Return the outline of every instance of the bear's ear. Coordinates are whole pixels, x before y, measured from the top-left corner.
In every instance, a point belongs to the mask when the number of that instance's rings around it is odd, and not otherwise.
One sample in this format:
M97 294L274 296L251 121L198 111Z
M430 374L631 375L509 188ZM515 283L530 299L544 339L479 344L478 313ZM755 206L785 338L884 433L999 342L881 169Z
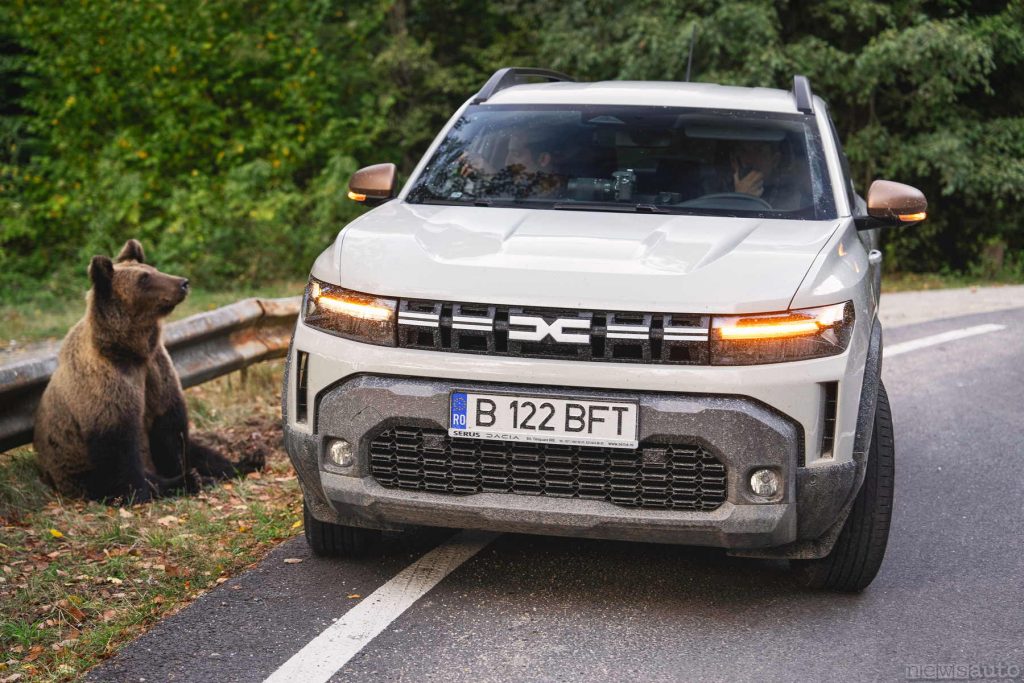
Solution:
M141 243L136 239L129 239L125 244L117 258L117 262L122 262L128 260L133 260L141 263L145 263L143 249Z
M92 257L88 272L96 294L104 298L110 298L112 291L112 283L114 271L113 263L109 257L100 255Z

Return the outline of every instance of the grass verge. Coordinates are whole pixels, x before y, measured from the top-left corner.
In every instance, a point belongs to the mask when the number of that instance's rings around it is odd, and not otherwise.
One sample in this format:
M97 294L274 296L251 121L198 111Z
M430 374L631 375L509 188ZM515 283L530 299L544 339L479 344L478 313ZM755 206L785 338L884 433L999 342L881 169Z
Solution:
M278 542L301 532L301 496L294 474L281 447L278 402L282 361L251 367L244 379L237 373L188 390L187 397L196 428L235 458L246 448L267 451L268 469L204 491L197 496L168 499L129 508L116 508L60 498L41 482L32 450L25 447L0 456L0 681L33 680L61 681L74 679L161 619L259 559Z
M914 291L940 289L972 287L986 287L1008 285L1024 284L1019 278L1011 277L990 278L968 274L954 273L886 273L882 279L882 292L887 293L903 291Z

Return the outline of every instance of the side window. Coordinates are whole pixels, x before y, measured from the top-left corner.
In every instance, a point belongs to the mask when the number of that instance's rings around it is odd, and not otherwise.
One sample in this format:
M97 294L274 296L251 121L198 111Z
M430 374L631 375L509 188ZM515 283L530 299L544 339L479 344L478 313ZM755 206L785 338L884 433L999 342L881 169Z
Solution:
M830 116L828 116L830 131L834 140L839 154L844 180L844 184L848 198L849 205L854 216L867 210L863 201L856 192L853 182L848 160L846 156L838 133Z

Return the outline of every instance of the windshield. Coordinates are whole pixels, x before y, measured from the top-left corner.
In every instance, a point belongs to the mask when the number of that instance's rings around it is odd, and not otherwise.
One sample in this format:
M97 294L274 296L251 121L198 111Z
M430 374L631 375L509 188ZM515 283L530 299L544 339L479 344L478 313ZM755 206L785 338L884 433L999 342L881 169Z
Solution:
M412 203L524 206L539 208L677 213L829 220L837 215L814 119L803 115L660 107L544 105L476 105L468 107L440 144L406 197Z

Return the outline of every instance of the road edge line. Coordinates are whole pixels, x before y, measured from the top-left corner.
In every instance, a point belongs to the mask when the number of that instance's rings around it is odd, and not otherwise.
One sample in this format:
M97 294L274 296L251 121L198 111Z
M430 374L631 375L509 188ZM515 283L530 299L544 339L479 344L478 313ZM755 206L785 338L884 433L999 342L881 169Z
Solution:
M1006 325L996 324L984 324L945 332L884 347L883 357L888 358L912 351L956 340L998 331L1005 329Z

